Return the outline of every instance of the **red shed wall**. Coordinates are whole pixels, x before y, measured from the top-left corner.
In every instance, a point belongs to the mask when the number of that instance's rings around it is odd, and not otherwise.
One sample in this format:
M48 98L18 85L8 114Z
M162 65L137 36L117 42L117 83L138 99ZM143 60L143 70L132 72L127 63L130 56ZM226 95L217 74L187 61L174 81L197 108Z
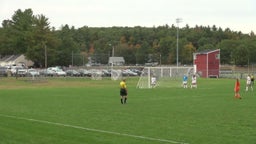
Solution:
M202 74L202 77L207 77L206 68L207 70L207 55L205 54L198 54L197 53L196 58L194 61L195 66L196 64L197 72Z
M220 60L218 56L219 52L220 53L219 51L214 51L216 52L209 53L208 56L208 76L215 75L213 76L218 76L219 78L219 68Z

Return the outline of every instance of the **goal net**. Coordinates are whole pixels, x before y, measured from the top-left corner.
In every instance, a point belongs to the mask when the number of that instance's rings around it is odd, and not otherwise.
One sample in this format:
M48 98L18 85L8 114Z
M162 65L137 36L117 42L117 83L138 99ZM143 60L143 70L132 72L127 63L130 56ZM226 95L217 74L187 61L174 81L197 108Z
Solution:
M103 76L102 71L98 70L97 70L91 70L91 79L94 80L102 80L102 74Z
M191 76L194 74L194 70L193 67L145 67L143 70L141 75L137 84L137 88L145 88L164 87L181 87L183 78L184 75Z
M116 70L112 69L111 72L111 79L114 80L118 80L122 78L122 71L120 70Z

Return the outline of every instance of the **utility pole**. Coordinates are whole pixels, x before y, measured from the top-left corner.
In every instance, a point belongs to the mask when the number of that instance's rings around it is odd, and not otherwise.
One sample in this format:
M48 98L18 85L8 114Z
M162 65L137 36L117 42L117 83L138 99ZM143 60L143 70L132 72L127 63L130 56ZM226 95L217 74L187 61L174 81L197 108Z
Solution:
M182 21L182 19L181 18L177 18L176 20L177 26L177 46L176 50L177 54L176 52L176 59L177 67L178 69L178 65L179 61L178 63L179 57L179 23L183 22Z
M47 49L46 42L43 42L45 53L45 68L47 68Z

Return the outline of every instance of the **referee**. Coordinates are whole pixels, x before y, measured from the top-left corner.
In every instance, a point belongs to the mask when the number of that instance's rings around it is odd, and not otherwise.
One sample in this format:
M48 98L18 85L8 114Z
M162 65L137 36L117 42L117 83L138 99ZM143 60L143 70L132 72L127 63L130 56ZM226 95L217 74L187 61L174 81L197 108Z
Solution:
M128 93L127 92L126 80L124 78L120 83L120 90L121 104L126 104L127 98Z

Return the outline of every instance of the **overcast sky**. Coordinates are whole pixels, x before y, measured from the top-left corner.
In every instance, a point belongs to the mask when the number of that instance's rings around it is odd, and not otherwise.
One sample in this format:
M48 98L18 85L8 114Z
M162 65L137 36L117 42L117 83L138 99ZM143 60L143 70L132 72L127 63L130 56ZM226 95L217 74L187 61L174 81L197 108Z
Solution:
M190 27L194 27L195 25L210 26L216 25L217 27L221 27L222 29L229 28L233 31L241 31L244 33L248 33L252 31L256 32L256 0L0 0L0 20L1 22L6 19L10 19L16 10L20 9L23 11L29 8L33 10L34 15L42 14L49 18L50 26L54 27L58 29L63 25L67 24L76 28L84 26L95 27L130 26L128 27L139 26L144 26L149 27L176 24L176 18L182 18L183 21L178 25L183 28L187 23Z

